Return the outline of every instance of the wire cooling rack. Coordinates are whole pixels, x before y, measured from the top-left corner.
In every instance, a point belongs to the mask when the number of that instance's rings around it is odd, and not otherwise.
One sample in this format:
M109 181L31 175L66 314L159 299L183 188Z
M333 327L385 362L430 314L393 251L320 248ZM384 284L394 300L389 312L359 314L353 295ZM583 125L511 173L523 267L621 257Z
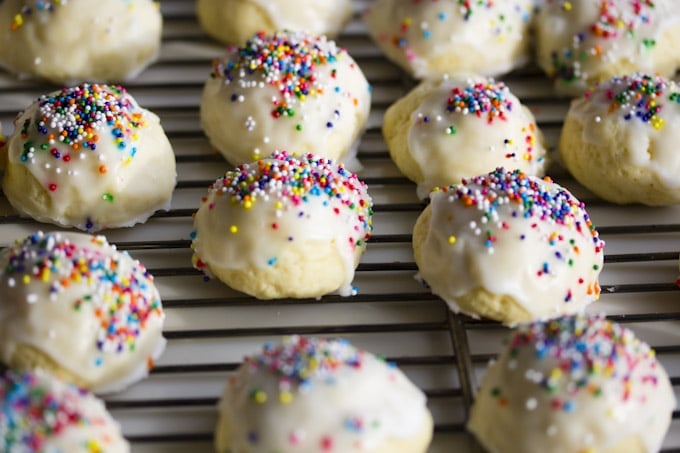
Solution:
M213 58L219 57L223 51L198 28L192 0L162 0L165 28L161 59L126 87L142 105L158 113L176 152L179 180L170 211L156 215L142 226L105 232L110 240L144 262L155 276L166 308L168 348L148 379L119 394L107 398L107 405L121 425L135 452L212 452L212 434L216 419L215 405L228 374L237 367L244 354L256 351L264 341L295 333L346 337L356 345L394 360L426 394L437 424L431 452L481 451L464 427L468 410L488 361L495 355L508 331L497 324L450 314L442 301L431 295L413 277L416 270L410 245L412 227L423 206L416 197L415 185L406 180L391 162L379 129L385 109L413 86L413 81L384 59L356 17L338 40L360 64L373 86L373 110L358 155L365 168L359 175L367 182L375 202L374 235L354 280L360 291L356 297L325 296L320 300L255 301L215 281L207 282L191 267L189 243L193 214L209 184L229 167L212 149L199 128L199 98ZM680 393L680 292L675 284L680 246L680 206L664 208L620 207L599 201L576 183L557 163L548 173L586 203L591 216L607 243L601 300L590 307L592 312L606 312L612 319L624 323L653 346L670 375L676 394ZM552 97L549 82L535 69L526 69L503 78L519 98L533 110L550 146L555 147L568 103ZM39 96L58 87L27 81L19 81L0 70L0 120L8 133L15 114ZM51 228L17 216L4 197L0 197L0 245L4 246L37 229ZM680 451L680 412L676 411L663 451ZM371 1L356 1L357 13Z

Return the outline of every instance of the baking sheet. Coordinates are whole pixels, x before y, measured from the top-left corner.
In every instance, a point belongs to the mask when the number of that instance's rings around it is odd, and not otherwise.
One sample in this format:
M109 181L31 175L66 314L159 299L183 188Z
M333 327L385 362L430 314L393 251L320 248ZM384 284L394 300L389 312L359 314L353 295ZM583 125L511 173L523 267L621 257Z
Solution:
M237 366L244 354L256 351L264 341L295 333L346 337L356 345L394 360L427 394L437 427L431 452L480 450L464 429L467 409L489 359L497 353L508 330L496 324L451 315L444 304L413 279L415 268L410 246L411 229L422 208L412 183L406 180L391 162L379 129L386 106L408 91L414 82L382 58L380 51L370 41L362 24L355 18L338 40L356 59L374 87L372 114L358 154L365 168L361 173L375 201L374 236L360 265L355 282L361 292L354 298L328 296L319 300L257 302L215 281L205 283L201 274L191 268L189 244L193 213L210 183L229 167L214 153L201 132L198 116L200 95L213 58L219 57L223 50L201 31L195 20L193 0L161 0L165 20L164 41L160 60L126 86L141 104L159 114L177 155L179 181L170 212L157 214L143 226L105 232L110 240L144 262L155 276L166 308L168 347L150 378L106 400L136 452L210 452L216 415L215 404L228 374ZM621 207L599 201L576 183L557 163L548 173L588 204L588 211L606 243L606 265L601 276L602 299L590 308L623 322L657 349L658 356L671 376L676 395L680 393L680 292L675 284L680 246L680 206L663 208ZM535 114L550 146L555 146L568 103L552 97L549 83L539 71L531 67L502 78ZM58 87L38 82L20 81L0 70L0 120L8 133L15 114L39 96ZM53 228L17 216L4 197L0 196L0 247L37 229ZM680 451L680 413L676 411L663 451ZM355 1L358 12L371 2Z

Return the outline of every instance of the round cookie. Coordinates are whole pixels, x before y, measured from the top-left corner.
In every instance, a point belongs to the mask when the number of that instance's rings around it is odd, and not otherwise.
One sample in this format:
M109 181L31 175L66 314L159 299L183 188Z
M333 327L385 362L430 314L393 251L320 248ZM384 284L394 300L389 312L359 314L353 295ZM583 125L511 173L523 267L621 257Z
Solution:
M233 288L261 299L318 297L336 291L346 297L357 291L351 285L355 270L372 230L372 203L365 184L341 165L335 165L332 161L311 155L295 157L285 152L276 152L270 158L239 166L214 183L195 216L193 237L194 266L218 278Z
M388 58L417 79L430 78L448 73L474 73L492 76L503 74L526 63L529 58L530 49L527 35L533 12L532 0L499 0L483 2L448 0L405 1L401 0L375 0L364 13L364 20L371 36Z
M279 30L306 31L314 35L324 35L330 38L337 36L352 16L353 10L352 0L197 0L196 7L197 17L203 29L214 38L226 44L241 44L258 32L263 31L271 33Z
M418 194L421 199L426 198L433 187L456 184L463 178L490 172L498 167L517 168L530 175L543 176L546 164L546 151L541 133L532 114L509 89L503 82L497 82L492 79L446 79L436 81L425 81L387 109L383 126L383 134L393 160L403 174L418 184Z
M639 71L662 74L671 77L680 65L680 49L676 44L680 38L680 17L675 0L570 0L546 0L540 9L536 19L536 46L538 64L553 79L558 94L579 95L595 82L602 81L613 76Z
M599 197L615 203L641 203L654 206L670 205L680 203L680 153L676 147L680 137L680 88L677 83L657 76L636 73L631 75L612 78L594 87L583 96L572 101L564 123L559 146L561 157L566 167L577 180Z
M85 81L113 82L132 78L157 58L161 41L162 19L158 3L151 0L48 0L6 0L0 3L0 64L21 76L29 75L68 85Z
M46 233L38 232L18 241L0 254L0 357L6 365L20 369L43 368L66 380L98 393L118 391L146 376L155 359L159 357L165 346L162 330L164 318L159 294L151 276L140 262L119 251L102 236L93 236L81 233Z
M277 149L289 149L296 152L323 152L323 156L337 161L354 157L359 136L363 132L369 113L371 100L370 87L360 68L346 51L324 37L315 37L303 32L277 32L272 35L258 34L240 47L229 47L225 57L214 62L211 76L205 83L200 108L201 124L212 145L220 151L229 162L235 165L252 161L267 156Z
M550 452L559 453L588 452L615 453L643 453L659 451L676 403L674 393L667 374L648 345L636 338L633 332L602 317L571 316L522 326L511 337L500 357L488 370L471 411L468 427L487 450L499 453L522 451L528 453Z
M416 453L425 452L432 438L433 420L426 406L426 397L400 370L367 352L353 347L345 340L327 340L294 336L284 339L281 344L266 344L260 353L246 357L244 362L228 381L219 405L220 415L216 431L216 444L218 453L235 452L257 452L302 453L325 452Z
M140 107L133 98L120 86L84 84L76 87L63 89L41 97L16 118L14 132L9 139L5 149L6 167L2 184L5 195L16 210L39 221L91 231L109 228L130 226L144 221L158 209L168 209L176 180L175 156L171 146L156 115Z
M582 203L566 190L553 182L526 175L517 170L508 173L500 168L488 174L464 180L458 185L440 188L431 193L430 204L419 217L413 230L413 249L420 276L438 296L445 300L453 311L493 319L509 325L578 312L599 296L598 276L602 268L604 242L600 240Z
M130 449L129 445L122 436L120 427L107 412L103 402L91 394L74 385L63 382L43 371L39 370L33 373L25 372L7 371L0 376L0 437L2 441L2 451L12 453L33 452L104 453L128 453Z

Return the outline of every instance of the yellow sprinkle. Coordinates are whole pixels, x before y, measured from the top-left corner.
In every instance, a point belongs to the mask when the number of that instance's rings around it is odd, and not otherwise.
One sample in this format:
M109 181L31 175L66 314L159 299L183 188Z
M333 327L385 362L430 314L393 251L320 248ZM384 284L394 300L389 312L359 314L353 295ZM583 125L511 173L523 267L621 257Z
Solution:
M29 284L31 281L31 277L28 275L24 275L22 280L24 284Z
M291 392L285 391L286 392L281 392L279 395L279 399L281 404L288 404L292 402L293 398L293 396Z
M254 393L253 398L258 404L264 404L267 400L267 394L263 391L259 390Z
M100 444L96 441L95 440L91 440L87 442L87 451L90 453L100 453L103 451Z
M563 10L566 11L571 11L572 9L572 4L570 3L571 2L565 1L562 6Z
M233 234L239 233L238 232L238 226L234 225L233 224L230 228L230 232Z
M252 208L252 202L250 200L246 200L244 203L244 207L245 209L249 209Z
M457 239L455 236L451 235L448 239L449 244L452 245L456 243Z

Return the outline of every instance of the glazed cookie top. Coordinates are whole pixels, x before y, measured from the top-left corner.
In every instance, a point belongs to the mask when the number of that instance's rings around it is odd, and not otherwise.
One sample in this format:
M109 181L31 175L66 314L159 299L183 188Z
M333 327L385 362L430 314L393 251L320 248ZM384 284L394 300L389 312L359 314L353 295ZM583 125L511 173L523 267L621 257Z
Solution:
M455 304L455 296L465 294L479 287L495 294L510 296L537 319L550 317L565 312L578 312L599 296L598 276L602 268L604 243L599 237L583 204L565 189L549 180L528 176L518 170L507 172L500 168L488 174L463 180L461 184L437 189L431 195L432 219L424 247L432 252L427 255L427 282L442 295L453 296L447 302Z
M523 0L479 1L433 0L377 0L366 11L364 17L370 31L378 44L382 46L387 55L419 79L461 71L492 75L507 72L525 62L528 56L526 34L532 15L532 6L530 1ZM467 63L446 57L454 47L462 47L468 50ZM480 66L475 66L474 60L485 63Z
M97 224L96 219L107 218L106 210L120 210L118 195L133 190L142 198L159 187L168 186L170 192L174 186L174 156L156 115L138 105L122 86L98 84L83 84L75 87L63 89L41 97L15 119L15 131L8 143L8 159L11 164L25 167L50 197L50 210L55 211L55 222L92 231L108 225ZM169 168L167 175L129 180L139 172L140 166L155 158L168 161L169 165L158 163L157 168ZM75 197L79 199L84 218L73 218L67 212ZM126 219L121 225L130 225L147 218L147 213L143 219ZM151 212L162 207L153 205Z
M246 448L253 451L329 452L334 451L371 451L389 439L400 439L415 436L427 425L426 396L416 387L394 366L365 351L355 348L345 340L327 340L294 336L284 339L281 344L266 344L260 353L247 357L243 364L227 384L219 409L231 417L231 449Z
M616 66L619 60L629 61L636 70L656 72L653 55L660 37L672 27L677 26L680 17L675 10L675 3L667 0L570 0L548 0L541 8L537 19L539 56L538 62L556 82L558 89L568 92L583 92L590 83L597 81L604 74L607 78L613 71L606 69L608 65Z
M506 348L496 363L492 365L482 385L481 394L485 411L473 415L471 426L475 432L483 424L494 424L494 420L482 420L491 411L511 414L515 424L497 438L507 435L518 449L531 445L533 451L605 451L629 436L638 436L643 445L642 451L659 451L675 402L668 376L648 345L637 338L632 331L602 317L569 316L521 326L511 336Z
M124 252L120 252L103 237L77 233L47 233L37 232L15 243L0 254L0 353L5 363L9 363L17 348L27 345L41 351L59 366L86 382L93 391L100 393L119 390L147 375L150 368L165 346L162 331L164 315L159 294L152 277L141 263Z
M227 103L233 108L229 115L244 119L233 133L259 137L259 144L246 155L228 159L235 163L249 162L269 155L275 148L267 148L268 143L281 145L285 143L320 143L331 134L344 134L348 136L348 152L352 140L358 136L368 115L370 107L370 87L359 67L345 50L323 36L314 36L302 31L281 31L268 35L260 32L240 47L229 46L225 58L213 61L211 80L219 82ZM202 115L210 115L216 112L202 111Z
M510 168L519 168L531 175L543 175L544 171L546 150L543 146L541 137L533 117L503 82L487 79L447 79L438 84L411 115L410 129L408 135L409 151L423 172L424 182L419 187L419 195L424 199L431 188L442 184L441 180L451 178L443 184L466 177L489 171L499 166ZM454 166L442 165L442 160L450 161ZM439 152L447 154L440 158Z
M296 241L331 241L335 243L345 263L347 281L341 293L352 292L351 281L353 276L356 247L364 247L372 232L372 201L367 191L367 186L354 174L346 170L343 165L309 154L297 157L281 150L268 158L249 164L244 164L227 173L212 185L195 218L195 230L193 234L194 266L209 273L208 263L224 268L242 268L247 266L266 267L276 263L278 253L289 243Z
M2 438L2 451L10 453L53 452L86 453L129 453L129 445L122 437L119 426L106 411L103 403L93 395L71 384L64 383L44 372L22 373L7 371L0 378L0 438Z

